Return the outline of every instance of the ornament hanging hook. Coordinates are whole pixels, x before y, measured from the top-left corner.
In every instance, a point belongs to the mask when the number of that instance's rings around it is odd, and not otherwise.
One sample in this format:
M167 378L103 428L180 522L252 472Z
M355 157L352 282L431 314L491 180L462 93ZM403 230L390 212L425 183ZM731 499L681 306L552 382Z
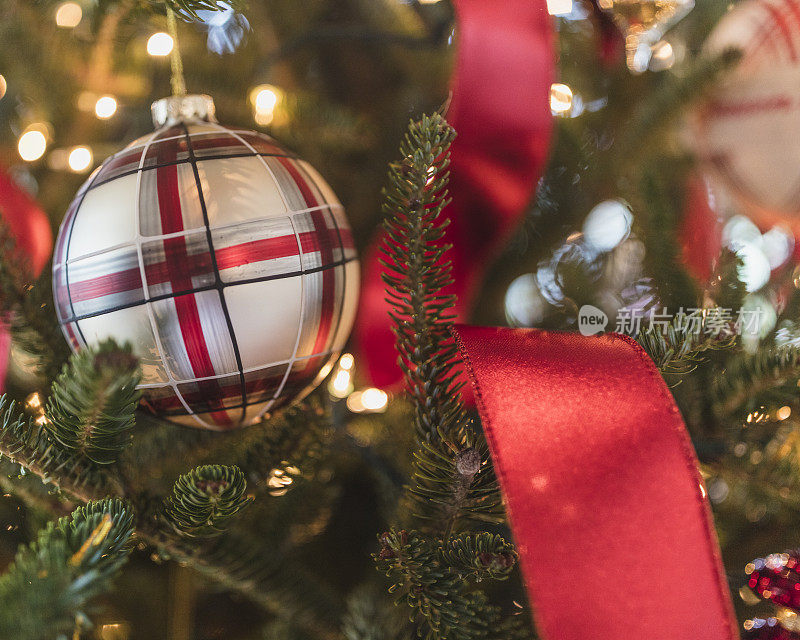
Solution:
M175 14L171 7L167 4L166 9L167 25L168 31L173 40L173 47L170 53L171 71L171 88L173 96L183 96L187 93L178 36L177 21Z

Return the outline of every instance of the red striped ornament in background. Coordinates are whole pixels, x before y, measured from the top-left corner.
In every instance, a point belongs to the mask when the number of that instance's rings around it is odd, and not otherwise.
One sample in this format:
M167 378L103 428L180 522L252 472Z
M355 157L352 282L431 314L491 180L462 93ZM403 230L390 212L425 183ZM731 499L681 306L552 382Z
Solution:
M710 54L719 54L730 48L740 49L743 57L735 69L725 74L704 100L696 114L694 138L699 156L705 165L737 199L750 218L763 229L781 223L789 225L797 235L800 230L800 0L748 0L738 4L718 24L708 39L705 50Z
M107 160L80 189L61 225L54 256L54 293L58 317L67 339L74 350L110 337L131 344L142 362L144 403L156 414L178 423L223 430L250 423L309 392L324 378L348 337L356 310L359 286L359 264L343 208L328 185L312 167L263 134L220 126L215 120L213 102L206 96L171 97L154 104L154 119L161 128L133 143Z

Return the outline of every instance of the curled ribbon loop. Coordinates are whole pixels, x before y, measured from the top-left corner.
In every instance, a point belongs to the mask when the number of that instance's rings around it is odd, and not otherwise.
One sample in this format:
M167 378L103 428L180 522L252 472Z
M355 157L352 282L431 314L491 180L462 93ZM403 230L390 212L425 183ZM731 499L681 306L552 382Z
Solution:
M545 640L605 640L621 638L648 640L732 640L739 637L711 518L693 448L674 400L653 363L631 338L614 334L588 338L579 335L515 329L460 327L455 332L474 391L504 495L538 629Z

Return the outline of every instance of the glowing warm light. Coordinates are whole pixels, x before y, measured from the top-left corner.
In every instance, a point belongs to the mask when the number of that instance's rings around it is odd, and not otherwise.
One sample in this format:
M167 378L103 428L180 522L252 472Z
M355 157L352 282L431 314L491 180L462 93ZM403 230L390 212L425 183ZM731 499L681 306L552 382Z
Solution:
M259 90L254 99L254 105L257 110L264 111L269 111L274 109L278 101L278 94L271 88L264 88Z
M30 128L23 133L18 142L18 152L21 158L28 162L32 162L41 158L45 153L47 146L47 140L45 135L41 130L34 128Z
M273 121L275 114L275 110L282 98L283 92L278 88L267 84L255 86L250 92L249 99L254 109L254 117L256 122L261 126L265 126L269 124Z
M388 395L385 391L375 388L369 388L362 391L352 393L347 400L347 406L353 413L371 412L375 413L385 411L388 404Z
M161 57L169 55L173 49L174 45L173 38L168 34L164 32L157 32L150 37L147 42L147 53L152 56Z
M42 405L41 398L38 393L39 392L34 392L28 396L26 400L26 404L29 408L36 409L40 408Z
M7 89L7 84L6 80L3 75L0 74L0 99L2 99L6 93Z
M71 171L78 173L86 172L92 165L93 157L91 150L88 147L82 146L78 146L71 150L68 157L68 165Z
M547 0L547 7L549 15L564 15L572 13L573 4L573 0Z
M115 113L117 109L117 101L111 96L101 96L95 104L94 109L96 116L101 119L107 119L112 117Z
M352 369L354 365L354 358L352 354L346 353L341 356L339 363L339 367L348 371Z
M784 406L777 410L776 415L779 420L784 420L788 419L791 415L791 408L788 406Z
M419 4L434 4L439 2L442 0L418 0Z
M130 630L127 624L121 623L109 623L103 625L99 628L99 632L101 640L127 640L129 637Z
M55 20L58 27L65 28L74 28L79 24L82 18L82 11L81 6L74 2L64 2L58 6L55 16Z
M351 376L349 371L345 370L339 370L331 380L329 387L330 394L338 398L343 398L347 396L351 388Z
M564 84L558 83L553 83L550 89L550 102L551 112L556 115L565 114L569 112L572 106L573 97L573 93L570 87Z
M374 388L370 388L363 391L361 400L364 406L367 410L376 411L383 409L388 405L388 394L380 389Z

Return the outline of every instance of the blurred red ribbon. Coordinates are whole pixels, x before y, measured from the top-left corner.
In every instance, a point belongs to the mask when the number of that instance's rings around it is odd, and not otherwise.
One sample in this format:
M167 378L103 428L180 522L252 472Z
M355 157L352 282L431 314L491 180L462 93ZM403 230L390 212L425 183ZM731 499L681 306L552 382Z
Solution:
M0 219L8 228L16 243L21 259L27 261L34 277L38 276L50 258L53 244L52 231L48 218L32 197L22 190L0 166ZM11 338L5 323L0 323L0 391L3 391Z
M606 640L625 637L645 640L731 640L739 638L709 508L693 448L675 402L653 363L631 338L614 334L595 337L521 329L459 327L456 334L503 490L537 627L544 640Z
M457 316L464 321L472 306L486 269L519 223L543 169L549 151L552 123L549 105L549 91L555 75L552 19L548 13L545 0L505 0L498 2L483 0L456 0L458 52L452 86L452 100L447 116L459 135L452 147L450 186L452 202L447 211L451 222L445 240L454 246L447 256L453 263L454 285L446 292L458 295ZM364 363L374 385L391 386L401 381L381 273L379 242L375 242L365 258L360 309L355 332L361 355L359 362Z

